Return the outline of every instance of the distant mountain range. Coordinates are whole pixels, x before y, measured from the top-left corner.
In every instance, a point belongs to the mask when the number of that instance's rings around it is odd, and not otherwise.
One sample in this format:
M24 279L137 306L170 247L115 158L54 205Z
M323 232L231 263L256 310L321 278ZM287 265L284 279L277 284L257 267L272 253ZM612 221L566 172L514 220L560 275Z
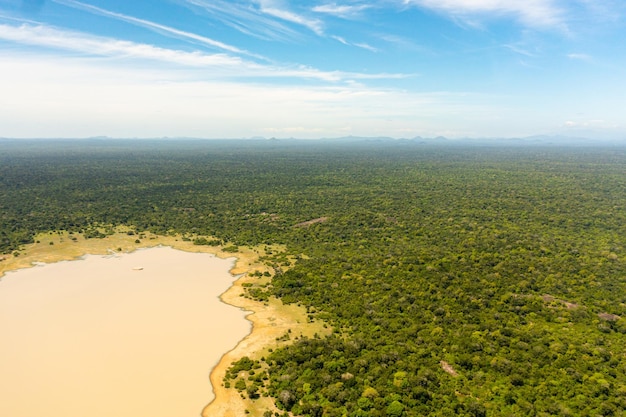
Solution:
M48 138L18 139L0 137L0 141L52 140L70 141L78 141L82 140L103 142L108 141L114 142L119 141L200 141L204 140L211 141L256 142L285 143L310 143L317 142L343 144L341 143L398 144L436 145L446 146L459 145L504 146L526 146L533 145L558 146L626 145L626 141L599 139L558 135L536 135L532 136L507 138L485 137L448 138L443 136L431 137L416 136L411 138L396 138L384 136L373 137L363 136L349 136L313 139L292 138L269 138L258 136L247 138L214 138L182 137L136 138L113 138L105 136L98 136L81 139Z
M469 144L492 145L580 145L615 144L626 144L626 141L620 141L601 139L593 139L582 137L578 137L558 135L536 135L532 136L509 138L479 137L449 138L443 136L431 137L426 137L418 136L411 138L403 138L399 139L390 137L363 137L351 136L321 139L327 141L348 142L380 142L385 141L404 142L408 142L432 145L450 145Z

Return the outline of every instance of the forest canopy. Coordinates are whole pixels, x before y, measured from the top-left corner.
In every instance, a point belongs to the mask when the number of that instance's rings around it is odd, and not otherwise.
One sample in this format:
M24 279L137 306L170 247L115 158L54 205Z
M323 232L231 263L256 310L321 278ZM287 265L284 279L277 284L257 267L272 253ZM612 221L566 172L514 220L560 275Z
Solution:
M626 147L492 146L433 145L407 141L300 142L296 141L138 141L106 140L66 141L4 141L0 141L0 252L17 252L38 233L64 229L96 238L117 224L160 234L181 234L204 244L227 243L233 251L244 245L284 244L288 251L266 260L277 270L269 286L250 288L250 296L262 299L273 296L306 306L311 316L325 320L335 331L329 338L301 339L263 359L267 380L235 381L251 395L272 395L280 409L304 416L462 416L623 415L626 403L626 278L624 243L626 235ZM285 272L279 266L291 254L299 260Z

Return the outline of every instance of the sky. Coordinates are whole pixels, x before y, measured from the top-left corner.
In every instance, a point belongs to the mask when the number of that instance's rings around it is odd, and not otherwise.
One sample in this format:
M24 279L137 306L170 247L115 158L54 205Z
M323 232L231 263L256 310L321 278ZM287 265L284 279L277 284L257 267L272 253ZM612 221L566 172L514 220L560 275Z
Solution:
M608 140L626 140L626 0L615 0L230 0L0 0L0 137L23 138L105 136L123 138L175 137L228 138L268 137L322 138L350 136L509 138L539 135L559 135Z

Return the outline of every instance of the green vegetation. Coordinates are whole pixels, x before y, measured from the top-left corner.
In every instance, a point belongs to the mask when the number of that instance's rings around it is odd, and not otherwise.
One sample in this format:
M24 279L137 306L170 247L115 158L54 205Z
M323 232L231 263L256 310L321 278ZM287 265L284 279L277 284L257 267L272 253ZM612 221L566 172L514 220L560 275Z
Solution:
M488 147L427 146L409 142L338 143L158 141L0 142L0 251L16 252L38 232L53 230L83 231L95 239L120 224L161 234L181 233L198 245L228 244L231 251L242 245L285 244L288 251L264 259L277 271L270 284L248 287L250 296L264 300L271 295L306 306L310 316L325 320L335 331L329 338L298 339L288 347L275 350L260 363L244 358L229 371L228 380L246 396L271 395L280 409L304 416L622 416L626 407L626 253L626 148ZM298 261L287 269L289 255Z

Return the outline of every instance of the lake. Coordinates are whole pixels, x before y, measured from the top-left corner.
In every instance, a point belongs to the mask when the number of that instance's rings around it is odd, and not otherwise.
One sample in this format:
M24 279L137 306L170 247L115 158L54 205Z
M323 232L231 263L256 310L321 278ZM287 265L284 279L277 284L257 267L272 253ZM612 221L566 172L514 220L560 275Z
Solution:
M23 417L199 417L202 409L214 398L208 375L221 357L249 333L251 328L244 311L221 302L218 296L228 289L236 278L229 273L235 259L224 260L208 254L183 252L165 246L106 256L88 255L79 260L46 264L7 273L0 281L0 389L0 416Z

